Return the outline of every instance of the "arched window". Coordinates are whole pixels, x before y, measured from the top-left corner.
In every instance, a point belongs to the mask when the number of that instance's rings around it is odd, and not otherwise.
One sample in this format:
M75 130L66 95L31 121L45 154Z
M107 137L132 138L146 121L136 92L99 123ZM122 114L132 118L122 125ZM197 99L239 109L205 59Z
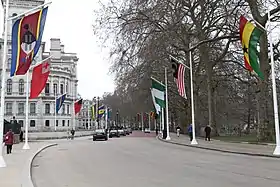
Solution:
M7 94L10 95L12 94L12 81L13 80L9 79L7 81Z
M45 114L50 114L50 104L46 103L48 104L45 104Z
M21 79L19 81L19 95L23 95L24 93L24 81L25 80Z

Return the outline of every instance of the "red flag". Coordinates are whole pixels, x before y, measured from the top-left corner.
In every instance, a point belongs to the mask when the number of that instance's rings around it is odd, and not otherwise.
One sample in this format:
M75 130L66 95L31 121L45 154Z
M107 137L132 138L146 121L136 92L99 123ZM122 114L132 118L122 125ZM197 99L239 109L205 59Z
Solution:
M75 114L79 113L81 109L82 105L83 99L81 99L77 101L74 103Z
M46 84L50 73L50 63L47 61L44 62L40 64L35 67L34 67L32 75L31 86L30 100L31 99L37 98L45 87Z

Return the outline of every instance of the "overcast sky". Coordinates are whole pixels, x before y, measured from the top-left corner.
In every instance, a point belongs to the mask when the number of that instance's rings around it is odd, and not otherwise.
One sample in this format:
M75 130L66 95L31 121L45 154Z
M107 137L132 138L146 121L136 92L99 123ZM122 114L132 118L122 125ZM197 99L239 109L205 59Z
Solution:
M50 38L60 38L63 45L65 45L65 52L72 52L77 53L79 58L78 67L78 77L79 81L78 86L78 94L79 92L84 99L91 99L95 96L102 96L104 92L112 92L114 89L113 77L108 74L109 67L108 58L108 49L103 49L97 45L97 37L93 36L92 25L94 18L93 10L98 8L98 0L81 0L77 1L71 0L52 0L52 4L50 5L46 22L43 40L47 42L47 50L49 51ZM1 6L1 15L0 26L1 24L0 32L2 37L3 23L3 11Z

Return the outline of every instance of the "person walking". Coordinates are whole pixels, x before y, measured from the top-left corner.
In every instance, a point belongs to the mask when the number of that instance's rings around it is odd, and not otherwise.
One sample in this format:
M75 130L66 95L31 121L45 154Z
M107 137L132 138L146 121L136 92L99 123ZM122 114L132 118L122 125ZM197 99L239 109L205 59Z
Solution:
M192 130L193 132L192 125L191 123L188 127L187 131L190 138L190 141L194 140L193 139L193 135Z
M7 154L11 154L12 148L14 141L14 132L13 134L12 129L11 129L6 133L5 137L5 141L4 139L5 143L5 144L7 148Z
M24 131L20 130L20 135L19 136L20 142L23 142L23 132Z
M180 132L181 130L180 126L178 126L176 127L177 137L179 137L180 136Z
M73 128L71 131L71 139L73 140L74 139L75 131Z
M207 125L204 130L205 132L205 140L208 141L206 140L210 141L211 129L212 128L208 125Z

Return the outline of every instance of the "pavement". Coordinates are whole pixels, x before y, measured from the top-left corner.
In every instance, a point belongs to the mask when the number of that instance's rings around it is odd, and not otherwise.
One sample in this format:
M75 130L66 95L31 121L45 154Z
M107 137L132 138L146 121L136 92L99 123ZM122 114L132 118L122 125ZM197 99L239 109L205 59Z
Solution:
M24 150L22 149L23 145L21 142L21 144L17 144L13 146L12 154L7 155L5 151L5 146L3 150L4 155L3 156L6 163L7 167L3 168L0 168L0 186L3 187L33 187L32 182L31 184L30 168L33 157L35 156L38 151L49 146L55 145L55 143L41 142L31 142L33 143L29 143L30 149L31 150Z
M94 186L111 187L141 187L145 186L150 187L168 187L172 186L181 187L185 186L200 187L204 186L211 187L261 187L265 186L274 187L280 187L280 181L279 174L280 162L277 158L256 157L226 153L202 149L195 149L191 147L168 144L157 140L155 137L139 136L133 137L133 135L125 137L109 139L108 141L94 141L90 140L72 141L71 143L63 142L58 145L44 150L34 159L32 170L32 179L36 187L78 187L90 187Z
M189 144L191 143L188 136L184 135L181 134L179 138L175 133L170 133L171 140L164 140L159 137L159 140L164 141L164 142L174 144L196 148L204 149L208 150L224 152L228 153L241 154L253 156L257 156L270 157L280 158L280 156L277 156L273 155L273 153L275 146L273 145L262 145L243 143L237 143L225 142L218 140L205 141L204 139L199 138L197 139L198 145L193 145Z
M13 145L13 149L12 154L8 155L6 153L6 147L3 147L3 156L6 163L8 167L0 168L0 187L33 187L30 170L31 164L36 154L42 150L51 146L57 145L57 143L71 143L73 140L67 140L67 132L39 132L37 133L29 133L29 137L30 143L29 141L30 150L22 150L23 143ZM74 141L79 141L88 140L88 136L93 133L90 131L76 131L75 136L76 137ZM31 141L33 140L42 140L40 141Z

